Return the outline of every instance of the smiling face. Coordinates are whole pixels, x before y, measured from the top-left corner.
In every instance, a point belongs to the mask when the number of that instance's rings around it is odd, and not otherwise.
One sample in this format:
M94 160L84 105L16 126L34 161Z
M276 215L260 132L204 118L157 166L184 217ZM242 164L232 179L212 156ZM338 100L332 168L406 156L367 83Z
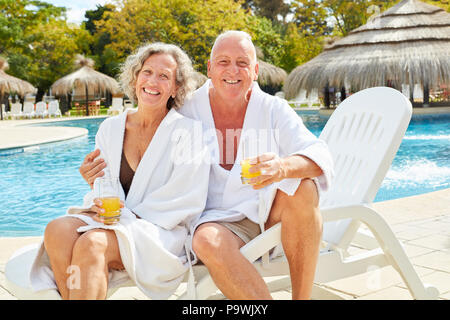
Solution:
M248 92L251 89L253 81L257 79L258 69L258 65L256 59L255 49L249 40L236 36L232 36L224 38L219 42L214 47L211 59L208 63L208 74L213 84L215 93L222 99L237 101L242 99L244 101Z
M171 55L163 53L157 53L159 54L154 54L147 58L137 76L135 89L139 106L144 108L149 107L166 107L170 96L175 97L177 91L176 80L177 63Z

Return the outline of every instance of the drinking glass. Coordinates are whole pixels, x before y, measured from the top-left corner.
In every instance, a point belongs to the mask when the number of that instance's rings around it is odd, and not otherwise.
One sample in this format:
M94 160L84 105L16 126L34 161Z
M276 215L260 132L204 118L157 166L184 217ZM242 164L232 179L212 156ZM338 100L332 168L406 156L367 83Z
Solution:
M94 184L94 188L96 195L102 202L101 208L105 210L105 212L98 215L103 218L104 224L110 225L117 223L120 219L121 211L120 207L119 188L119 178L109 177L100 177L95 180Z
M250 164L249 159L259 156L258 146L259 148L259 142L257 138L249 136L243 136L241 144L242 157L241 164L241 182L244 184L249 184L250 179L258 176L262 173L259 171L252 173L249 172L249 169L255 165Z

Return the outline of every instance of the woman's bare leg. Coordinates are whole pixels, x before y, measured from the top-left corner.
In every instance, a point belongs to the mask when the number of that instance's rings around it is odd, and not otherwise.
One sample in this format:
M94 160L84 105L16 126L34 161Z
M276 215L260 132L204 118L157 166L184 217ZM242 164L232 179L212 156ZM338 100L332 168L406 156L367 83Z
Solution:
M75 243L81 234L76 231L80 226L87 225L82 220L72 217L63 217L51 221L46 227L44 235L44 245L50 260L50 264L54 274L55 280L61 296L64 300L69 298L69 292L67 280L70 274L70 266L72 258L72 252Z
M117 239L114 230L94 229L85 233L79 237L74 246L73 251L71 265L79 271L79 286L71 289L68 297L75 300L82 299L105 299L107 294L108 278L109 269L124 269L121 258Z

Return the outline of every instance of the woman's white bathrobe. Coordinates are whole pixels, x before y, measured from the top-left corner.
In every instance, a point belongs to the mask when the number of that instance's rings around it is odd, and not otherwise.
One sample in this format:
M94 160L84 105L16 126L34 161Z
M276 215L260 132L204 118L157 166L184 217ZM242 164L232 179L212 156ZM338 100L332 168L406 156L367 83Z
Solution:
M71 216L82 220L88 225L78 228L79 233L98 228L114 230L117 237L122 261L126 271L110 271L109 287L117 286L131 278L146 295L153 299L165 299L173 293L182 280L185 273L189 268L186 252L190 251L192 238L188 231L190 223L200 215L205 207L210 169L209 153L206 148L193 147L192 133L195 126L202 126L199 122L186 118L172 108L161 123L138 166L126 199L120 186L120 197L125 203L119 224L107 226L79 213L89 209L95 196L94 191L89 192L84 198L83 207L70 207L64 217ZM119 177L119 173L127 113L134 112L127 110L123 114L107 119L100 125L96 138L96 148L100 149L102 157L106 162L105 176ZM41 290L56 287L44 246L42 244L29 275L34 290ZM143 219L138 219L131 210Z
M301 179L286 179L257 191L248 185L243 185L240 180L242 153L242 147L238 147L235 163L230 171L225 170L219 165L220 155L217 136L209 99L209 89L213 83L208 79L203 86L198 89L190 100L178 111L190 118L202 121L205 130L204 141L212 151L212 162L207 202L205 210L195 225L192 230L202 223L210 221L237 221L247 217L254 222L259 224L262 231L264 230L264 224L268 217L277 188L290 195L294 194L300 184ZM262 91L256 82L254 82L243 125L240 142L244 136L255 137L259 138L259 154L267 152L273 152L282 157L293 155L303 155L314 161L323 171L322 175L314 179L320 193L327 190L334 174L332 158L326 143L313 135L305 126L300 118L285 100L268 94ZM232 131L228 134L233 135Z

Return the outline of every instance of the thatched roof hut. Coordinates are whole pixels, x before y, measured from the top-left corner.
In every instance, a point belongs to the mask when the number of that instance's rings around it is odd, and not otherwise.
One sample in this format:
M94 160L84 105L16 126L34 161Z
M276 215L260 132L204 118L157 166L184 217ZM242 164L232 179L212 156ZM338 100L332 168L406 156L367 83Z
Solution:
M3 101L5 94L14 93L20 95L18 96L23 96L28 93L37 93L37 88L36 88L28 82L12 76L7 74L4 70L8 69L9 66L7 61L3 58L0 57L0 108ZM3 106L0 110L0 119L3 120Z
M277 91L282 88L283 84L287 77L287 74L285 70L269 63L263 61L264 55L262 51L259 47L255 47L256 49L257 57L259 64L258 83L262 89L270 89L267 91Z
M412 88L416 82L430 88L442 84L450 84L450 14L438 7L415 0L404 0L391 8L373 18L366 24L350 32L348 36L336 41L324 49L322 53L308 62L294 69L286 80L284 88L287 100L294 98L302 88L308 90L315 88L350 86L353 91L375 86L384 86L388 83L399 90L402 84L409 84Z
M105 94L108 91L113 94L117 94L121 93L119 85L115 79L93 69L94 61L81 55L77 55L75 63L80 67L78 70L56 81L51 87L52 91L54 95L66 95L72 93L73 90L80 91L84 96L86 88L89 90L89 96L92 92Z
M93 69L94 61L81 55L77 55L75 62L76 65L80 67L78 70L56 81L51 87L52 93L56 96L63 96L74 93L74 95L79 98L81 95L86 102L86 114L89 115L88 103L89 97L93 97L97 94L105 95L109 92L114 95L121 93L121 91L118 83L115 79Z
M5 71L9 66L6 60L0 57L0 98L6 93L14 93L20 95L18 96L23 96L28 93L33 93L37 92L37 88L36 88L28 82L12 76L7 74Z

